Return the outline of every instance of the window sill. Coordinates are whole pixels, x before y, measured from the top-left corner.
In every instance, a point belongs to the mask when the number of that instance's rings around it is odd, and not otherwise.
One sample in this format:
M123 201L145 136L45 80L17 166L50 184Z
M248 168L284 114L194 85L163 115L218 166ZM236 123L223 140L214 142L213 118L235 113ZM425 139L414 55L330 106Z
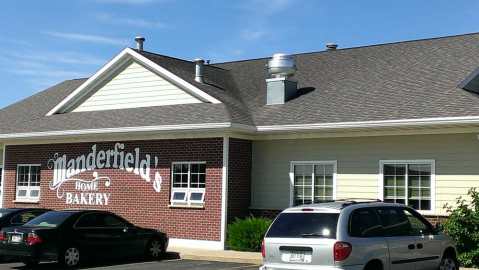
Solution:
M12 201L14 203L18 203L33 204L38 204L41 202L38 200L27 200L21 199L17 199Z
M204 209L204 205L203 204L199 205L195 205L179 204L171 204L167 207L172 208L178 208L189 209L187 208L194 209Z

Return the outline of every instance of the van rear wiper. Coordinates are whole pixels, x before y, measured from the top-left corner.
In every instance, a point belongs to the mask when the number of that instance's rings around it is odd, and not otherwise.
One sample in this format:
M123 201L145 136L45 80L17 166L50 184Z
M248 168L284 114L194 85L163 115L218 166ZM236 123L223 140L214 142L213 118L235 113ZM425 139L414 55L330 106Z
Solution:
M301 234L301 237L306 238L310 237L312 238L316 237L320 238L322 237L326 237L325 235L318 233L304 233L306 234Z

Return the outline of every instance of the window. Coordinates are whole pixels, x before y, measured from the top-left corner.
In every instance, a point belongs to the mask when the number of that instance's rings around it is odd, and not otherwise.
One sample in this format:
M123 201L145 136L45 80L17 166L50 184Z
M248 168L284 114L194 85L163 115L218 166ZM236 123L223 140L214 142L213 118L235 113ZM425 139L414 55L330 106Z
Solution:
M40 165L17 165L17 180L16 195L16 199L22 201L36 202L39 201L40 195Z
M382 226L377 214L373 209L356 209L352 214L350 218L349 225L349 232L351 236L356 237L373 237L382 235Z
M382 173L382 177L381 181L383 186L383 201L388 202L399 203L407 205L417 210L433 211L433 187L434 165L433 161L420 161L416 162L412 161L405 161L403 162L382 162L381 167Z
M267 237L290 238L296 238L300 237L307 238L336 238L336 233L339 215L338 213L281 213L273 223L267 233Z
M201 206L204 202L206 182L206 162L179 162L172 164L172 178L171 201L171 205L181 205L192 206L196 205Z
M36 211L25 211L18 214L11 218L10 223L13 225L22 225L26 223L40 215L46 212L44 211L40 211L34 210Z
M384 229L385 236L393 237L396 236L408 236L410 231L410 224L408 219L404 212L401 208L380 208L376 210L378 214Z
M335 197L335 184L336 162L332 161L325 162L292 162L291 170L292 182L292 205L298 205L315 203L333 200Z
M407 209L401 208L379 208L377 212L380 218L382 224L384 228L385 236L420 236L432 233L432 226L421 218L415 213Z

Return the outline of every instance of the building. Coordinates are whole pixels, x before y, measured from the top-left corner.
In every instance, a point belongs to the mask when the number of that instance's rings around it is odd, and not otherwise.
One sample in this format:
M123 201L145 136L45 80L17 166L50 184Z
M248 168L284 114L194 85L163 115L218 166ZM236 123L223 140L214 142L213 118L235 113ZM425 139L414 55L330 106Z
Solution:
M210 64L198 59L192 62L144 51L142 39L138 39L138 49L126 48L91 77L66 81L0 110L0 141L3 146L2 207L40 206L57 209L72 208L97 208L111 210L141 225L166 231L172 239L171 244L217 249L224 247L227 224L236 217L250 215L272 215L291 205L345 198L371 198L408 204L432 218L446 215L443 206L479 184L479 33L345 49L330 46L324 51L269 58Z

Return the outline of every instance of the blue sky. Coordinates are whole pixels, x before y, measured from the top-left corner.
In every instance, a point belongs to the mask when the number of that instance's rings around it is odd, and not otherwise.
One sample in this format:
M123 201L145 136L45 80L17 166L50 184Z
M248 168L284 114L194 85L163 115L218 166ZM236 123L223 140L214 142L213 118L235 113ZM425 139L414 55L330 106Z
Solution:
M216 62L269 56L276 52L296 53L322 50L327 42L337 42L341 48L475 32L479 32L479 0L462 1L438 0L433 1L405 0L398 1L370 0L329 1L323 0L219 0L213 1L199 0L58 0L26 1L4 1L0 10L0 79L1 85L0 108L29 96L66 79L88 77L126 46L134 46L133 37L139 34L146 36L145 50L187 59L201 57Z

